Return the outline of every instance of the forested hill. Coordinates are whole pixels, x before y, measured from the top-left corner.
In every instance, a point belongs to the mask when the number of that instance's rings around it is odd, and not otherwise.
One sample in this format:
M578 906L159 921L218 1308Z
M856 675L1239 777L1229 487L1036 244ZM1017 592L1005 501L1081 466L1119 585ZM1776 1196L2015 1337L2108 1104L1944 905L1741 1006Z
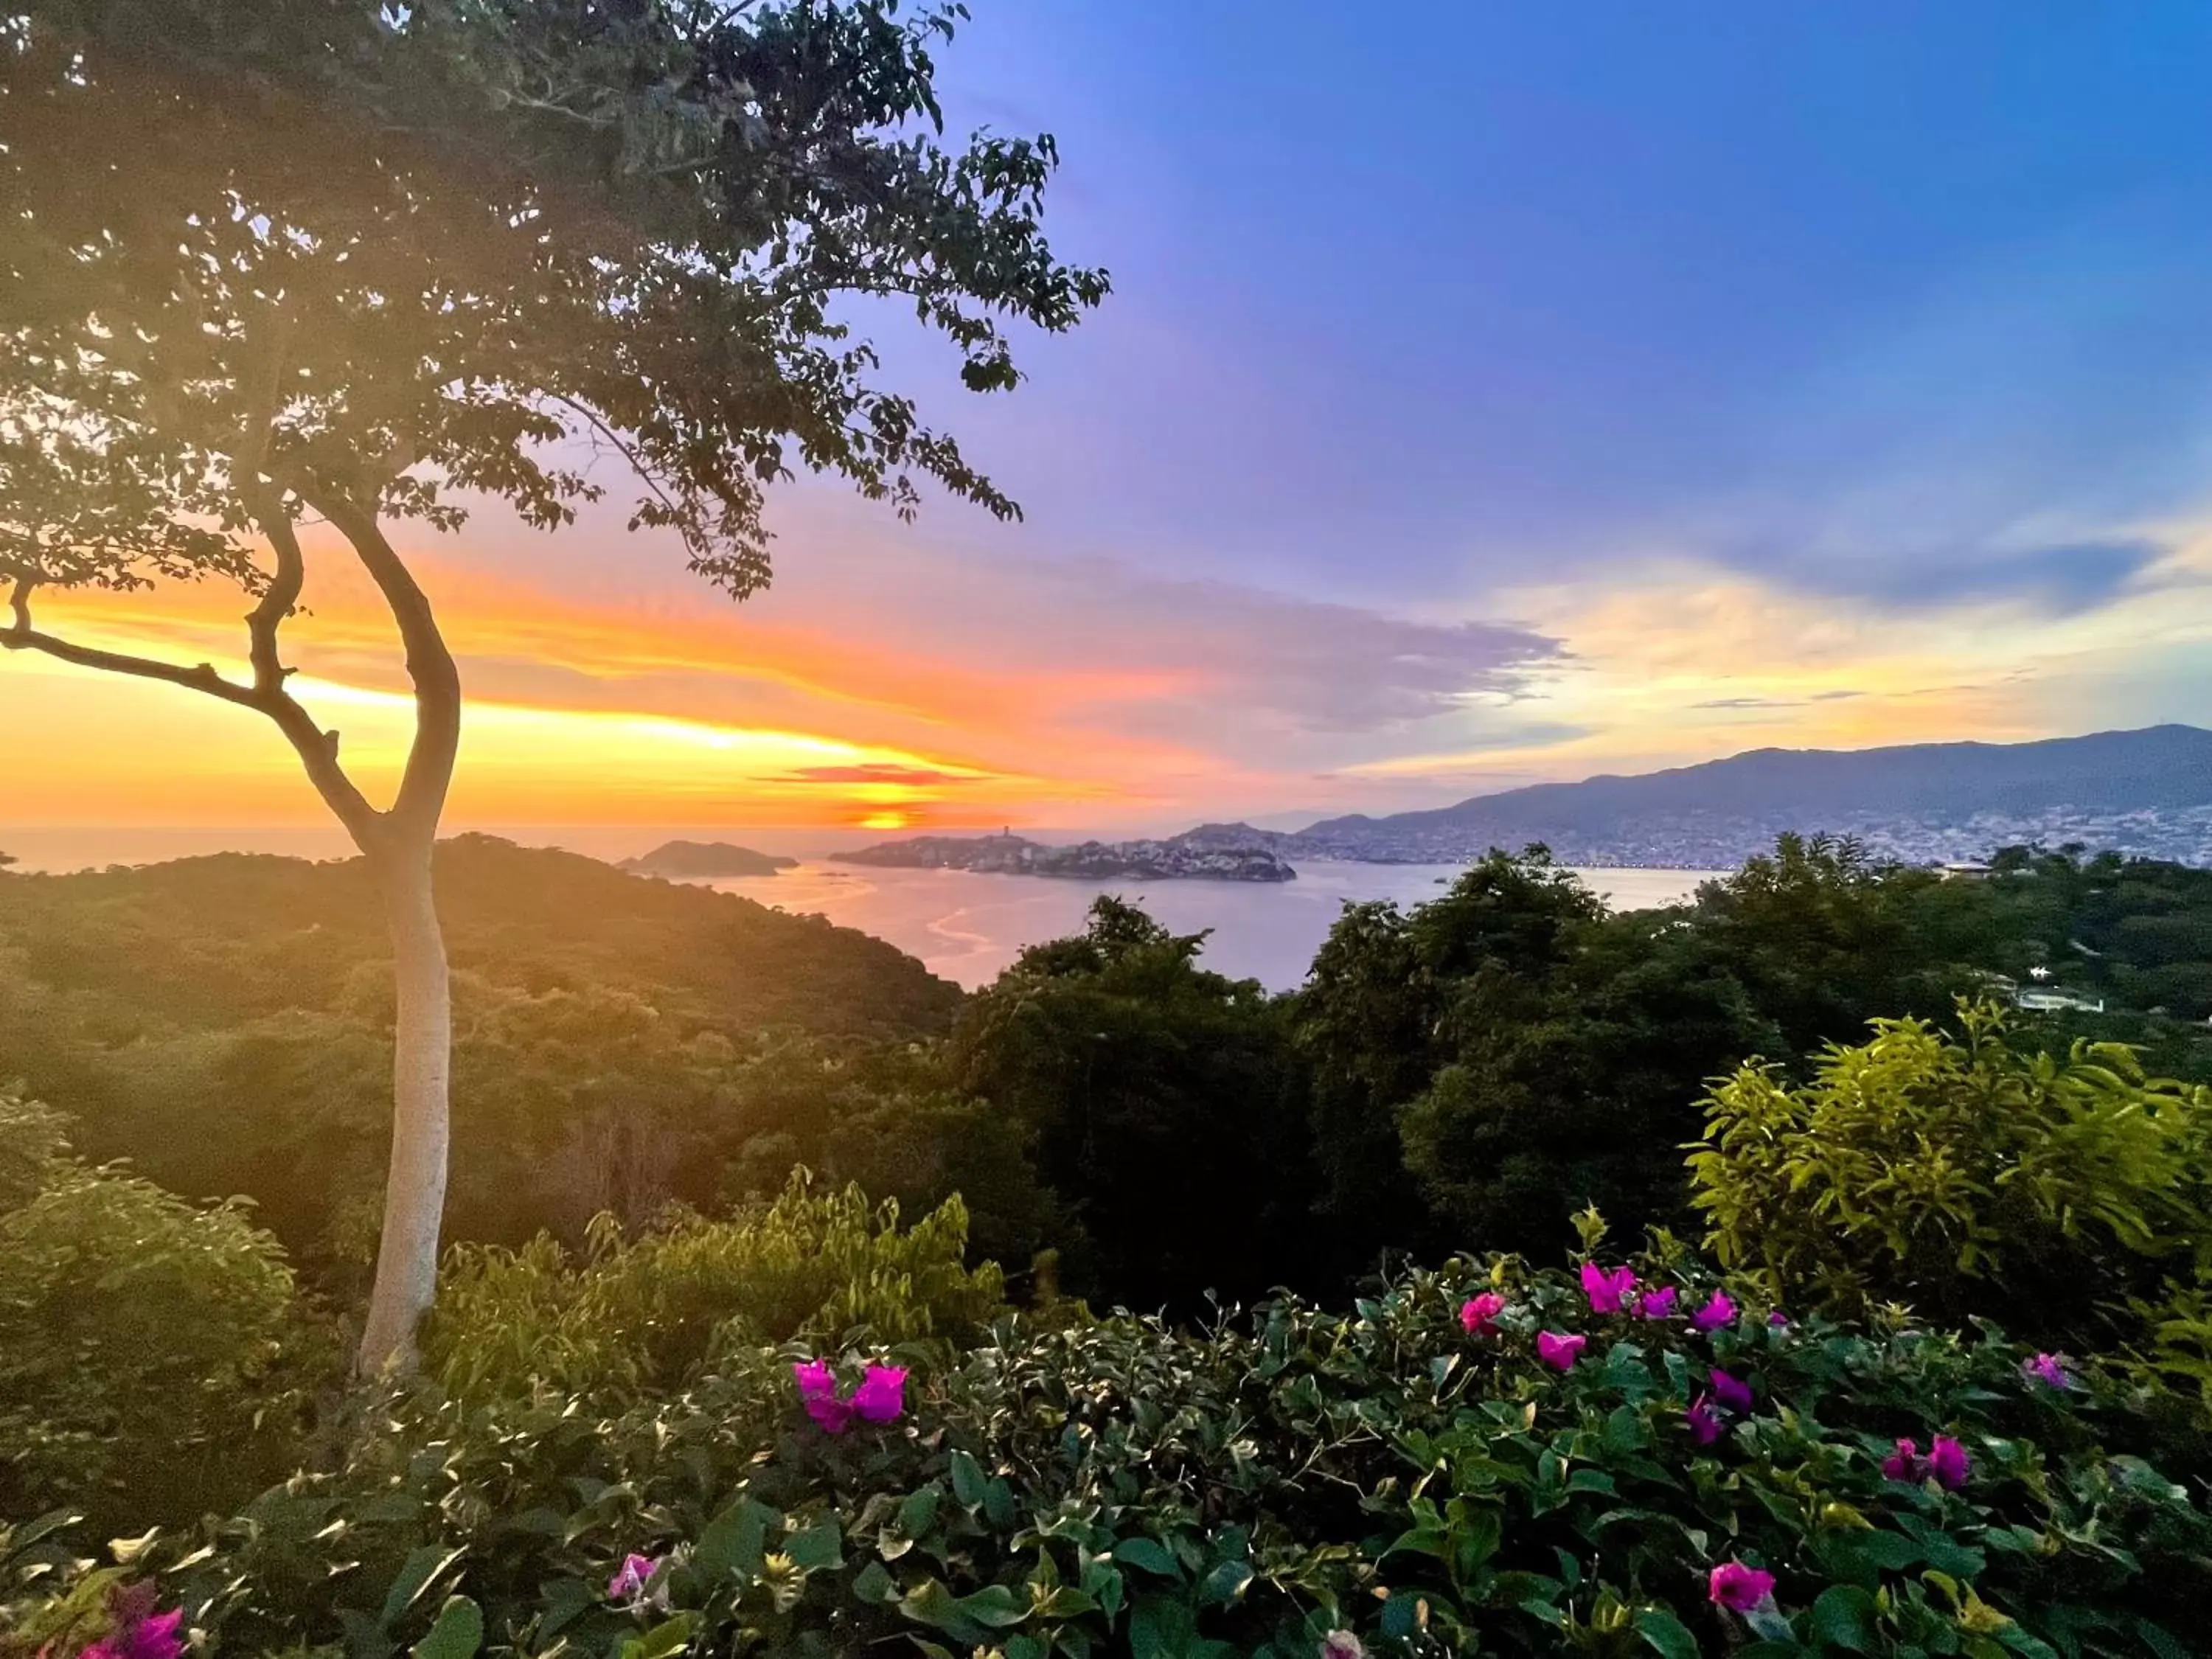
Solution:
M1978 857L1999 844L2082 842L2090 848L2197 863L2212 862L2212 730L2169 725L2019 744L1965 742L1892 746L1858 750L1761 749L1700 764L1634 776L1600 775L1577 782L1537 785L1470 799L1449 807L1374 817L1359 815L1323 820L1275 842L1288 855L1393 859L1474 858L1489 848L1541 841L1571 862L1675 864L1726 868L1761 850L1781 831L1854 833L1881 854L1912 861Z
M957 988L876 937L700 887L640 878L578 854L469 834L442 842L436 855L439 901L455 973L534 993L592 988L641 994L662 1014L731 1030L787 1025L818 1034L933 1035L945 1030L962 998ZM323 1008L382 976L361 971L388 958L381 915L362 860L321 862L256 854L223 854L64 876L0 878L0 943L15 972L72 993L126 988L134 1007L183 1024L228 1023L293 1008Z
M450 1237L514 1240L548 1223L572 1231L600 1208L635 1218L672 1197L711 1205L723 1192L731 1148L783 1128L777 1079L862 1042L897 1046L947 1030L963 994L883 940L731 895L633 876L588 858L469 835L438 848L439 896L455 973L453 1174L446 1216ZM390 1113L391 978L380 909L361 862L222 855L65 876L0 874L0 1085L16 1079L74 1118L76 1144L94 1158L124 1158L173 1190L211 1198L244 1193L293 1249L319 1262L345 1260L373 1237Z

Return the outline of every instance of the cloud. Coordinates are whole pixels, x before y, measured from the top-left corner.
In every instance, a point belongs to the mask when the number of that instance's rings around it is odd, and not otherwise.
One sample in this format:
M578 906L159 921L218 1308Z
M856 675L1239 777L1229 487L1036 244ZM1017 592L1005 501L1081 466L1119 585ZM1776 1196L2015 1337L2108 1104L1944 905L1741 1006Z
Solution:
M1865 696L1863 692L1850 690L1832 690L1798 697L1734 696L1705 700L1689 704L1692 708L1700 710L1741 710L1796 708L1818 703L1854 699Z
M792 783L840 786L886 784L918 787L961 785L978 782L988 775L970 771L958 771L887 763L866 763L849 765L807 767L763 776L757 781L767 783Z

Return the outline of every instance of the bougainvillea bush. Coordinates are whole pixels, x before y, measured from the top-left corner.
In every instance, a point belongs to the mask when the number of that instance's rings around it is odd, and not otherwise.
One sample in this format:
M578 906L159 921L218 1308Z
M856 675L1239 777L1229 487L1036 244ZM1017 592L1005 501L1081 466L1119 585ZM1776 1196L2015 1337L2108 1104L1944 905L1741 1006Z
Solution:
M2073 1356L2028 1352L1986 1327L1961 1334L1788 1319L1675 1258L1530 1273L1510 1260L1413 1273L1346 1312L1279 1300L1193 1333L1126 1319L1067 1323L1012 1316L964 1353L939 1344L738 1353L684 1394L602 1417L557 1393L477 1407L404 1400L341 1473L295 1480L204 1534L132 1541L128 1563L93 1570L54 1536L17 1541L5 1646L24 1653L139 1637L170 1609L212 1654L301 1650L465 1659L476 1651L659 1659L680 1653L1140 1656L1534 1654L2178 1655L2198 1650L2212 1577L2203 1470L2147 1462L2148 1420L2124 1385Z

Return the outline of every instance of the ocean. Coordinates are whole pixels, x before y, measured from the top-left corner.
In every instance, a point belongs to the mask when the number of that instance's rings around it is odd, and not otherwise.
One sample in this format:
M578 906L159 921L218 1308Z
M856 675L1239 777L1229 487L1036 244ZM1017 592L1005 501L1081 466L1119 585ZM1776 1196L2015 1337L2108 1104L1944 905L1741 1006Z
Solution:
M1164 925L1182 934L1211 929L1201 961L1214 970L1283 991L1297 987L1344 903L1382 898L1409 905L1435 896L1461 866L1299 860L1294 883L1079 881L951 871L866 867L830 863L825 854L886 839L884 833L789 829L655 830L623 826L526 827L489 830L526 844L554 845L609 860L640 854L670 839L722 840L803 860L800 866L773 876L712 880L697 884L869 933L920 958L932 971L970 988L990 981L1028 945L1078 932L1093 896L1109 890L1139 903ZM228 850L276 853L316 859L348 856L351 849L340 831L319 828L267 830L0 828L0 849L16 855L21 869L57 871L146 862ZM1712 872L1641 869L1590 869L1577 872L1617 908L1648 908L1686 898Z

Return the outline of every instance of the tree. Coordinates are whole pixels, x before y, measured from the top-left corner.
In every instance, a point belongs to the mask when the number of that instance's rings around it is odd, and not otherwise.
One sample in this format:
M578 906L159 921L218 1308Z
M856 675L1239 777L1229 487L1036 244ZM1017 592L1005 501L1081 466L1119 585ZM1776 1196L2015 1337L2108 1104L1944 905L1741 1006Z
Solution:
M1038 1177L1073 1212L1069 1287L1138 1308L1192 1307L1206 1290L1240 1297L1295 1279L1312 1254L1303 1098L1282 1005L1254 981L1233 981L1197 965L1206 935L1176 935L1127 901L1103 895L1094 902L1085 933L1032 946L965 1008L946 1047L946 1074L956 1092L981 1098L1034 1136Z
M910 512L926 480L1004 518L1018 509L902 396L880 389L854 308L896 301L955 343L970 390L1014 385L1005 321L1064 330L1106 293L1104 273L1057 263L1040 228L1052 141L983 137L944 148L932 52L951 34L957 6L901 18L892 0L22 0L0 22L0 547L11 611L0 644L221 699L272 721L376 874L392 944L397 989L393 1150L361 1364L404 1364L433 1291L447 1160L451 1010L429 857L456 757L460 678L427 594L387 532L397 520L452 532L485 496L549 530L601 495L584 453L611 451L639 483L629 523L678 535L695 572L740 599L769 580L763 491L801 464ZM299 607L312 563L351 556L389 607L414 694L415 737L393 799L374 804L342 763L338 741L289 690L281 629ZM39 626L33 602L46 588L130 588L165 578L227 580L246 592L246 675L95 647Z

